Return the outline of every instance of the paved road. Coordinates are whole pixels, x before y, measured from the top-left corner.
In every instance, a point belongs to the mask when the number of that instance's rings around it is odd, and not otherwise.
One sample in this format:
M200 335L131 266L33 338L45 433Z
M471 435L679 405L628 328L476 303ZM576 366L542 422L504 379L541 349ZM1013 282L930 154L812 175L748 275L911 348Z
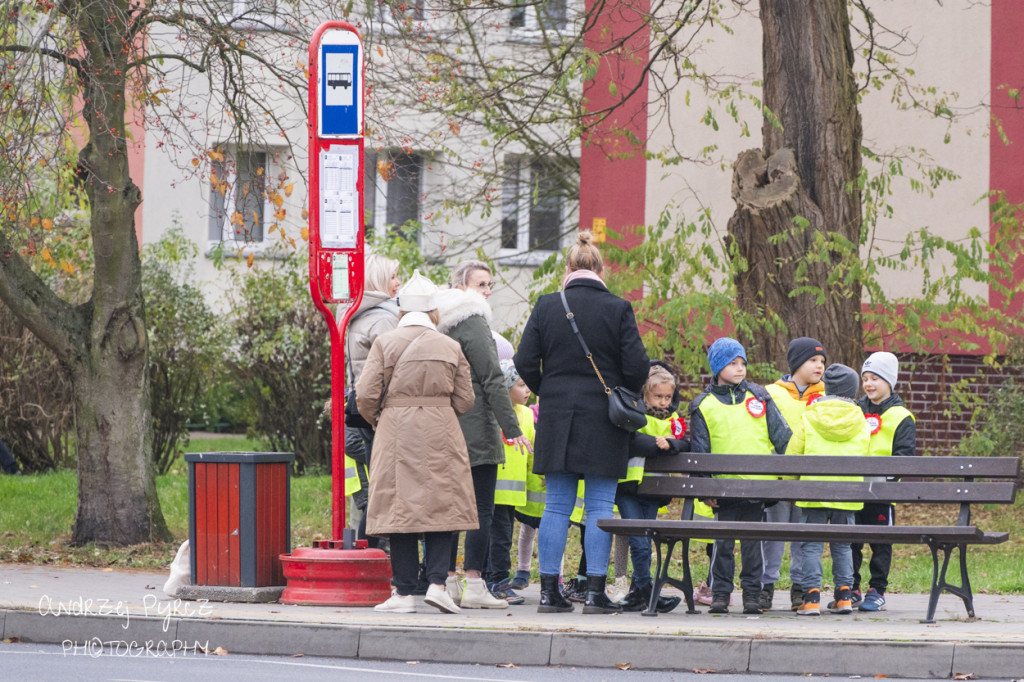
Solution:
M429 681L441 679L453 682L600 682L604 681L657 682L677 681L682 682L751 682L756 676L644 671L631 670L627 673L618 670L572 667L542 667L530 666L511 668L473 664L416 663L387 661L344 660L314 657L291 658L267 656L225 655L205 655L192 652L158 656L138 652L134 655L119 655L115 652L76 653L59 645L0 644L0 667L4 679L32 682L63 681L74 678L100 682L180 682L183 678L196 676L226 682L275 682L288 677L299 678L304 682L371 682L387 680ZM807 680L807 676L757 675L757 682L792 682Z

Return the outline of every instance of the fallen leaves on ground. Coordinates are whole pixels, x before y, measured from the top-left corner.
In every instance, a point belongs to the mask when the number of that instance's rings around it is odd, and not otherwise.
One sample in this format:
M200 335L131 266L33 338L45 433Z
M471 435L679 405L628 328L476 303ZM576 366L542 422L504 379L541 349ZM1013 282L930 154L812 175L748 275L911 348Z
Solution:
M953 677L954 680L975 680L980 678L977 675L973 673L956 673Z
M632 668L631 662L627 662L623 663L619 663L615 664L616 667L621 670L631 670Z
M510 662L511 663L497 664L496 667L503 668L507 668L516 669L519 667L514 664Z

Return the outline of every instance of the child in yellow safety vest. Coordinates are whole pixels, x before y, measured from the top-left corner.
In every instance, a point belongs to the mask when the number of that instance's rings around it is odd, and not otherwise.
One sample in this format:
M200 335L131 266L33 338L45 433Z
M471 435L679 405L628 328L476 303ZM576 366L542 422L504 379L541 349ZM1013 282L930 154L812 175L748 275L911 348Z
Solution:
M889 352L876 352L867 358L862 368L861 376L865 395L858 401L871 431L870 454L874 456L916 456L916 423L913 414L906 408L902 399L895 391L898 377L899 364L896 356ZM858 606L859 611L875 611L884 610L892 552L892 544L871 543L871 549L869 590L864 595ZM856 515L857 525L895 525L895 508L890 502L868 502ZM863 545L855 543L852 547L853 577L853 598L855 605L860 597L860 570L863 558ZM884 477L866 477L866 480L884 480Z
M519 523L519 529L516 573L509 582L509 587L515 590L524 589L529 585L534 547L546 499L546 489L544 476L533 473L534 455L531 451L527 456L526 487L526 503L515 508L515 518ZM522 414L525 419L533 419L529 422L521 421L520 427L532 441L538 414L538 402L528 407L533 417L527 417L520 409L513 396L513 405L517 410L517 415Z
M680 399L675 378L667 364L652 360L648 378L643 390L644 401L647 407L647 424L635 433L631 439L627 473L617 486L615 501L622 519L655 519L661 506L667 503L669 499L638 494L638 486L643 477L646 458L690 451L689 439L685 437L686 423L676 412ZM629 591L620 604L624 611L639 611L647 608L653 588L650 566L651 560L651 541L649 537L633 536L628 539L633 568L632 581ZM680 603L681 597L660 596L655 609L661 613L669 612Z
M794 424L793 434L786 452L793 455L868 456L871 432L855 400L860 382L857 373L847 366L835 363L824 372L825 395L810 406ZM822 554L824 542L801 542L803 603L797 614L803 616L820 615L820 595L822 584ZM829 542L835 593L830 609L833 613L848 614L852 612L851 587L853 579L853 568L850 543ZM853 525L855 513L864 506L858 502L819 502L797 501L804 523L844 525ZM840 481L862 481L860 476L822 476L801 476L801 480Z
M708 360L713 382L691 402L689 426L692 452L729 454L784 454L792 432L769 393L760 385L746 381L746 351L735 339L724 337L716 340L708 349ZM735 577L734 539L715 541L711 563L712 613L727 613ZM743 613L761 614L760 598L763 564L760 541L755 540L741 540L741 578ZM762 521L764 505L761 501L724 497L705 501L715 510L717 520L742 521ZM717 476L721 478L766 478L760 475L737 474Z
M492 594L497 598L506 600L511 605L523 604L525 600L510 587L511 553L516 508L525 506L528 502L527 481L530 464L527 454L521 452L509 442L505 440L505 462L498 467L495 494L495 508L492 516L491 535L487 564L484 573L484 577ZM526 404L531 396L531 392L519 375L511 360L501 360L505 387L509 393L521 432L532 442L535 434L534 413Z
M788 346L786 357L789 373L765 387L773 399L791 429L795 429L801 417L811 404L822 397L825 389L821 379L825 371L827 357L824 345L815 338L801 337L792 340ZM773 605L775 584L780 578L781 566L786 543L781 541L762 541L764 563L760 601L762 610L770 610ZM790 608L795 612L803 605L803 590L801 586L803 576L801 543L793 541L790 545L789 577L791 582L790 597ZM801 523L801 510L789 501L781 501L765 510L765 521L779 523Z

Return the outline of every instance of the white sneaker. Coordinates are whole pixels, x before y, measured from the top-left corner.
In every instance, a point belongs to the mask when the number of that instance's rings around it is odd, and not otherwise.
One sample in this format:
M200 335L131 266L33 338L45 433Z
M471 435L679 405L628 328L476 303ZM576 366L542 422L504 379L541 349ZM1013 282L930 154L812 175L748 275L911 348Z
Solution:
M446 578L445 589L447 593L454 603L458 604L461 600L463 592L463 584L458 575L451 575Z
M503 599L498 599L491 594L482 578L467 578L464 591L463 591L460 602L462 608L474 608L507 609L509 605L507 601Z
M455 603L444 587L431 584L428 588L426 595L424 599L425 603L436 608L443 613L451 613L456 614L461 613L461 609Z
M391 597L383 603L374 606L374 611L397 613L415 613L415 600L412 595L402 596L395 592L393 592Z

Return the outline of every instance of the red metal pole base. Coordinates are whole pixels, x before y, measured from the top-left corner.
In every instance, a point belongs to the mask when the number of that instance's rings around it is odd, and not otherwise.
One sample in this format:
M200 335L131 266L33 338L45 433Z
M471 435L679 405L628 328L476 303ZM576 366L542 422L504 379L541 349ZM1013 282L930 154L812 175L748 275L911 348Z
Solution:
M279 601L288 604L346 606L372 606L387 600L391 593L391 569L389 557L381 549L336 549L328 547L297 548L291 555L280 555L284 575L287 580L287 585Z

